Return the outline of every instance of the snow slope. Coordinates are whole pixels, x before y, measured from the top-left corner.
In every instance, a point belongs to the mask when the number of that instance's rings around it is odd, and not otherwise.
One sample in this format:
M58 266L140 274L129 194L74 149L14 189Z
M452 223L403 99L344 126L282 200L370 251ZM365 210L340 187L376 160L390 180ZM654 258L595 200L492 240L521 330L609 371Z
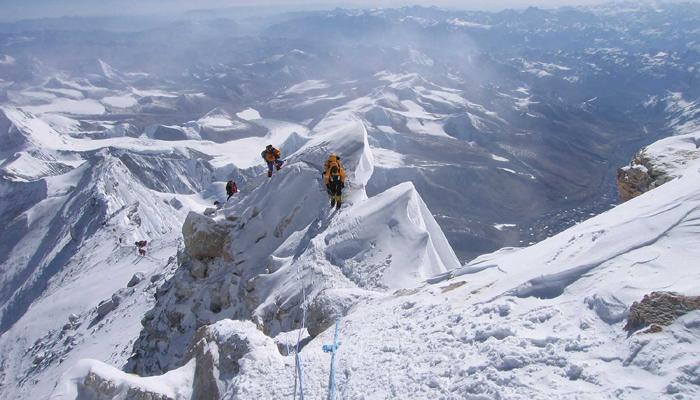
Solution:
M0 350L0 398L47 398L63 373L83 358L95 358L120 366L127 362L134 340L139 335L141 317L152 307L156 291L174 271L176 251L181 242L181 228L189 209L201 212L215 200L221 198L225 181L236 176L254 177L240 181L242 190L249 179L254 186L260 148L268 141L283 141L296 132L306 133L304 127L273 121L262 121L271 129L267 135L219 144L202 141L169 142L145 138L123 137L95 140L70 136L70 129L55 129L55 115L37 115L16 107L3 106L0 112L0 139L9 146L0 150L0 222L3 226L0 244ZM146 257L138 256L134 241L148 241ZM232 156L230 149L235 149L247 158ZM140 277L134 285L127 285L135 274ZM234 164L240 161L246 169L240 169ZM303 142L305 138L298 134L295 140Z
M182 362L186 347L199 327L227 318L252 320L265 332L272 336L292 330L302 322L300 303L313 300L326 288L362 289L352 292L370 298L391 289L414 286L435 274L456 267L459 263L438 225L411 184L404 184L368 199L364 189L373 169L371 151L367 142L367 134L361 122L332 114L319 124L320 128L302 148L288 158L285 167L239 202L223 210L209 239L200 239L204 242L221 240L224 244L223 254L203 259L192 250L180 255L180 268L164 290L164 294L144 321L144 329L134 348L135 356L130 360L129 369L148 375L161 373L177 366ZM340 156L347 172L345 206L338 212L329 209L328 197L321 181L321 164L331 151ZM189 216L185 231L196 231L214 223ZM214 231L225 231L225 239L220 239Z
M179 244L179 232L186 210L176 210L143 184L144 176L138 177L124 162L129 155L105 149L89 156L83 165L66 174L29 183L6 183L13 186L22 185L24 189L15 188L14 193L23 194L30 201L9 224L8 232L14 240L4 241L2 288L14 289L3 293L2 319L4 332L0 340L2 352L2 386L8 398L46 398L66 366L86 357L96 357L119 364L131 353L129 343L138 333L138 321L150 306L152 294L173 262L171 250ZM147 257L138 257L132 244L137 240L147 240L149 244ZM127 283L137 271L149 279L135 287L127 288ZM108 306L100 310L102 300L116 298L118 303L113 311ZM30 240L42 236L45 240Z
M529 398L536 399L559 398L692 399L700 394L697 384L700 373L700 311L689 312L658 333L626 333L622 328L629 305L651 291L662 290L697 296L700 278L696 263L700 252L695 244L700 233L700 163L694 153L675 164L675 180L533 246L521 249L509 248L482 257L462 267L431 277L425 284L366 298L349 310L340 321L341 346L337 366L340 398L437 398L456 399ZM225 382L223 399L289 398L293 390L293 359L265 346L265 356L241 357L239 374ZM329 359L320 346L331 341L332 328L305 342L300 355L304 366L305 396L318 399L325 395ZM666 151L684 151L687 143L700 137L696 134L665 142ZM355 204L340 215L371 214L373 198ZM270 279L283 270L288 252L277 253L271 260L281 260L282 268L270 273ZM376 198L391 198L409 187L397 187ZM333 227L324 228L326 242ZM230 335L251 335L243 330Z

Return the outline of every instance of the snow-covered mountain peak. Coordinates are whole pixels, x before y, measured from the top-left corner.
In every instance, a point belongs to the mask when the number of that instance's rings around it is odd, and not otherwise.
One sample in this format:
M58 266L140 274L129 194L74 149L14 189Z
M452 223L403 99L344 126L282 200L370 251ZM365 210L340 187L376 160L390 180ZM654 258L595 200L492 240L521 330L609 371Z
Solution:
M223 209L214 219L190 213L183 229L186 247L180 255L179 269L163 289L154 309L143 322L144 328L128 368L142 374L160 373L179 366L183 359L183 349L200 327L227 318L252 320L262 331L271 336L294 329L305 323L303 310L317 301L352 304L381 295L387 290L417 286L429 277L455 267L460 264L442 232L411 183L405 183L368 199L364 188L373 171L372 157L363 123L351 115L334 113L314 127L316 134L285 160L285 166L240 201ZM339 212L330 210L326 192L321 180L322 164L331 152L339 155L347 172L345 204ZM327 314L310 312L309 321L328 323ZM326 328L314 326L317 333ZM162 341L163 334L170 338L167 342Z
M265 207L237 217L229 208L225 217L205 223L226 227L227 256L198 260L182 253L179 270L162 289L155 308L147 314L131 365L139 374L167 374L146 380L108 368L96 362L82 363L66 376L56 394L98 389L102 381L110 382L123 390L149 390L157 393L173 393L174 398L215 392L219 398L284 398L291 387L294 364L286 337L301 325L304 305L308 305L305 322L311 336L303 340L304 395L320 398L326 391L327 359L320 345L331 340L333 319L340 318L341 349L338 361L338 384L346 395L431 398L446 396L496 398L502 393L554 397L614 397L621 392L636 398L655 398L660 393L692 397L697 391L692 383L697 376L698 311L687 313L654 333L626 332L623 327L630 305L652 291L664 290L690 295L700 284L694 262L700 255L692 244L699 233L696 221L700 216L700 160L686 158L675 180L533 246L521 249L505 249L479 258L462 267L453 268L455 258L409 182L349 206L333 217L321 212L302 230L285 232L297 223L270 226ZM296 183L295 179L317 179L298 161L255 192L270 193L273 183ZM256 273L250 276L255 247L268 248L282 242L269 257L258 258ZM418 285L409 278L442 270L452 268ZM695 139L675 138L682 148ZM261 235L253 243L244 241L249 234ZM225 320L245 319L247 314L255 323ZM668 149L670 142L649 146ZM397 248L402 254L382 257ZM430 264L433 269L407 269ZM384 291L381 286L405 289Z
M336 356L337 398L494 399L517 398L689 399L698 397L698 293L698 135L678 136L647 146L662 137L698 131L698 41L700 6L681 4L472 12L425 7L254 15L254 9L201 10L175 17L59 18L0 24L0 398L102 400L280 399L293 397L294 377L300 370L307 399L326 398L329 357L321 348L333 340L333 323L338 321L341 346ZM341 209L332 208L320 174L330 153L339 155L348 172ZM286 163L269 178L260 153L268 143L280 149ZM632 200L615 205L615 169L619 186ZM235 181L239 192L228 197L228 181Z

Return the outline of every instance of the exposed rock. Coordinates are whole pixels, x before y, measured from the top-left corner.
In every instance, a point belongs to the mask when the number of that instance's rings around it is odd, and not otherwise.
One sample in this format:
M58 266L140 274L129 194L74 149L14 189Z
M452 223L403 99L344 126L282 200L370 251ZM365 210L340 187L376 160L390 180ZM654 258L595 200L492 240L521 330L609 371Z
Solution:
M650 326L644 333L652 333L661 331L662 327L670 325L679 317L691 311L700 309L700 296L686 296L670 292L653 292L644 296L641 302L634 302L630 309L627 321L624 329L629 332L633 332L645 327Z
M97 308L97 318L98 320L104 318L107 314L115 309L119 305L111 299L110 299L100 302Z
M174 209L179 210L180 210L183 206L182 202L178 199L174 197L168 202Z
M103 397L111 398L115 395L117 390L116 385L112 382L101 377L92 372L91 372L84 378L83 384L86 389L91 390L96 393L98 398Z
M188 132L184 129L178 126L173 126L157 125L155 126L149 127L148 131L149 131L151 136L155 139L164 140L176 141L177 140L185 140L190 139Z
M661 165L657 165L657 161L647 153L646 149L637 153L629 165L621 168L617 172L617 184L620 203L627 201L659 186L667 182L673 178Z
M220 284L213 288L212 288L209 295L210 299L210 309L213 313L217 314L223 309L228 309L231 305L231 301L229 288L226 284Z
M128 281L127 287L134 287L145 279L145 275L141 272L136 272L132 277L129 282Z
M222 258L201 261L188 256L183 250L178 254L180 269L175 276L162 284L158 302L168 298L169 307L158 312L150 311L142 321L143 329L134 347L134 352L125 370L136 373L142 376L158 375L179 367L183 364L183 343L193 343L196 332L202 327L211 324L220 319L238 319L248 317L238 298L239 277L231 273L231 265ZM179 341L174 341L172 337L178 337Z
M208 271L208 267L206 263L197 260L193 260L189 265L190 274L195 278L199 279L203 279L207 277Z
M217 213L217 209L212 207L209 207L205 209L203 213L207 216L212 216L216 214Z
M346 315L350 308L362 300L376 296L376 294L360 289L326 289L319 293L310 305L307 314L307 327L310 336L315 337L333 325L336 319L340 318Z
M673 136L659 141L647 147L635 155L629 166L619 169L617 173L617 183L620 202L624 202L645 192L653 189L673 179L693 160L700 158L700 134L695 133L686 135Z
M120 290L113 294L111 298L100 303L97 308L97 315L96 320L99 320L118 307L119 304L127 297L135 293L133 288L120 289Z
M135 291L133 288L124 288L117 291L117 292L112 295L112 300L118 305L119 303L120 305L123 300L132 295Z
M190 212L187 217L183 226L183 234L186 252L191 256L197 259L215 258L223 255L229 229L228 225L222 223L218 223L209 217L198 214L194 212Z
M640 164L635 164L618 169L617 174L617 183L619 199L621 203L636 197L649 190L653 181L648 168Z
M89 372L82 383L83 388L83 392L92 394L91 399L111 399L122 398L130 400L174 400L165 395L148 391L137 387L129 387L125 397L120 397L125 395L119 386L109 379L101 376L93 372Z
M193 398L200 399L218 399L225 392L226 386L239 372L239 361L249 353L261 349L269 354L269 348L276 347L273 341L258 330L252 322L246 321L235 321L226 319L199 329L196 333L191 344L184 357L185 362L189 362L192 358L196 358L196 365L193 388Z

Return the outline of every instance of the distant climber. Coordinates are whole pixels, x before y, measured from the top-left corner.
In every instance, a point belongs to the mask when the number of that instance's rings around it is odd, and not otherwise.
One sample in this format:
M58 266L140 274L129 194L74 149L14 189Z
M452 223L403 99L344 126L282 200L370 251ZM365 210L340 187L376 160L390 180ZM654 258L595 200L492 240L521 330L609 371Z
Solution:
M238 189L235 181L229 180L226 185L226 192L228 196L227 201L235 194L238 192Z
M285 160L280 160L281 154L280 150L275 148L270 144L265 147L267 148L261 153L262 158L267 162L268 168L268 177L271 177L273 172L273 165L278 171L282 166Z
M140 241L136 241L135 244L138 250L139 255L144 256L146 255L146 250L147 242L146 240L142 240Z
M345 185L345 171L340 161L340 158L335 154L331 154L326 161L324 166L323 181L326 186L328 194L331 198L331 207L335 207L340 210L342 202L342 190Z

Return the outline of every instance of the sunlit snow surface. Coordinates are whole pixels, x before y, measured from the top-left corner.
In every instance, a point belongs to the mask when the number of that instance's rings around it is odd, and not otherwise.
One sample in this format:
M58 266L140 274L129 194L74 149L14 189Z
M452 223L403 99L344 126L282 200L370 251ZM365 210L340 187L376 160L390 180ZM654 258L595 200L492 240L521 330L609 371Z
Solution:
M694 382L698 369L700 312L690 312L660 333L628 335L622 328L628 305L654 290L666 290L692 295L700 283L700 274L696 265L700 250L694 245L700 232L700 161L693 149L700 134L670 138L647 149L652 158L676 154L675 162L665 162L666 170L679 178L527 249L504 249L432 278L423 286L391 291L379 300L366 300L340 320L341 349L337 363L339 391L347 398L609 398L622 397L648 399L675 394L692 399L699 392ZM270 348L245 360L247 367L231 382L225 398L286 398L290 394L292 362ZM325 395L329 359L320 346L332 340L330 329L307 344L302 351L306 395L315 398ZM381 217L390 207L379 204L404 188L395 188L380 196L355 203L330 225L327 234L334 236L334 230L368 213L379 222L391 216ZM266 198L264 187L255 194ZM378 243L377 248L389 249Z
M126 375L87 357L121 367L130 355L144 313L154 306L153 294L164 279L176 273L177 264L173 257L186 211L203 212L223 188L212 177L232 167L262 171L258 151L270 142L284 144L288 165L271 180L257 174L249 197L225 208L230 215L250 215L253 207L263 210L266 225L248 224L235 240L273 252L281 278L259 286L261 303L254 313L263 317L281 300L298 297L297 266L312 268L301 279L325 274L328 284L379 292L381 300L366 300L340 321L342 345L338 361L339 386L346 397L413 398L519 397L656 398L662 393L695 396L698 365L698 312L688 314L657 335L628 335L621 329L629 305L654 289L691 294L699 286L697 234L700 215L700 165L696 156L700 134L678 136L654 144L645 151L675 180L530 248L504 249L460 267L447 241L412 185L405 183L368 199L364 189L374 170L402 168L406 157L388 149L369 147L364 123L356 117L354 106L333 110L311 130L299 124L263 119L251 108L232 117L224 112L209 113L196 124L223 130L250 121L266 129L265 134L219 143L197 140L158 140L145 136L90 139L71 136L73 121L52 106L32 112L25 107L3 107L4 115L27 136L13 139L22 150L2 164L19 186L44 176L46 197L28 201L22 224L11 225L18 236L56 238L45 244L27 240L9 252L5 282L28 273L27 296L45 277L40 273L22 270L23 260L41 253L37 266L79 243L63 271L46 282L47 288L0 341L5 377L14 376L19 384L12 393L25 397L71 396L86 371L97 371L122 383L185 399L190 391L191 365L148 380ZM269 376L290 377L290 359L264 346L230 386L229 398L287 398L291 379L269 380ZM320 179L320 163L329 151L341 154L350 170L346 206L335 218L318 213L327 197L321 188L304 198ZM328 331L308 343L302 352L308 395L318 398L324 394L328 363L320 345L331 339ZM294 204L295 233L257 244L264 227L280 224ZM95 318L97 305L115 295L124 299L105 319ZM311 232L308 222L329 217L303 251L290 258ZM150 242L147 257L138 257L132 243L145 238ZM125 286L136 271L146 276L131 292ZM61 333L71 314L76 314L80 325ZM302 202L279 205L280 192ZM405 113L422 113L415 104L401 103ZM208 156L206 168L192 151ZM507 164L508 159L491 153L492 160ZM52 384L27 385L34 378ZM499 167L505 174L518 174L514 169ZM36 188L27 187L27 194L41 195ZM494 227L505 231L513 226L505 223Z
M569 24L544 17L547 22L532 31L549 41L605 33L604 40L513 57L509 50L480 59L492 68L470 69L478 53L454 51L449 42L438 48L394 47L361 44L361 59L371 65L379 58L392 65L375 65L354 78L334 80L358 53L307 48L295 37L253 55L245 43L224 43L240 50L231 57L258 60L253 64L207 64L205 57L184 61L175 81L137 70L146 65L136 56L124 73L101 59L72 72L49 75L50 65L30 58L42 48L34 35L9 35L0 54L0 397L9 399L81 399L80 385L91 372L109 380L127 397L130 387L177 399L191 399L194 363L182 366L178 359L199 323L194 309L209 293L204 281L181 301L164 292L190 272L176 259L187 212L203 213L215 201L225 202L224 182L236 179L241 191L217 211L207 210L220 222L236 219L229 241L237 262L219 260L225 276L244 270L248 275L239 289L249 296L245 317L256 322L223 319L215 323L224 335L242 331L258 335L252 351L240 361L240 374L227 384L224 399L290 399L293 384L293 357L279 352L278 344L295 345L302 286L309 297L329 288L367 296L340 320L339 399L698 399L700 313L689 313L658 334L628 334L622 330L629 305L655 289L698 296L699 276L700 166L698 163L698 103L683 85L693 85L696 72L692 55L699 45L676 22L649 27L638 34L627 27L628 19ZM675 136L646 148L646 153L670 177L675 180L529 248L505 248L461 266L436 219L457 238L455 249L490 237L526 239L529 221L521 217L568 205L550 200L565 192L571 196L601 183L601 174L629 160L608 142L635 143L674 132ZM539 10L522 11L511 23L487 15L399 16L393 10L339 11L312 16L285 32L345 20L353 33L357 22L384 20L392 29L410 24L432 31L513 35L513 47L538 36L523 33L520 18ZM123 372L149 310L167 319L172 306L184 311L191 324L181 331L169 330L150 361L163 363L165 375L143 378ZM325 398L329 357L320 349L333 339L331 329L305 344L302 357L307 398ZM333 211L321 182L321 164L330 151L341 156L349 172L343 208ZM281 147L286 165L269 180L259 152L269 143ZM667 39L690 38L677 49L664 49ZM139 256L134 241L147 240L146 256ZM441 11L404 8L397 13L443 13ZM620 12L624 9L583 13L584 18ZM650 9L650 25L664 9ZM491 214L478 221L473 213L486 209Z

